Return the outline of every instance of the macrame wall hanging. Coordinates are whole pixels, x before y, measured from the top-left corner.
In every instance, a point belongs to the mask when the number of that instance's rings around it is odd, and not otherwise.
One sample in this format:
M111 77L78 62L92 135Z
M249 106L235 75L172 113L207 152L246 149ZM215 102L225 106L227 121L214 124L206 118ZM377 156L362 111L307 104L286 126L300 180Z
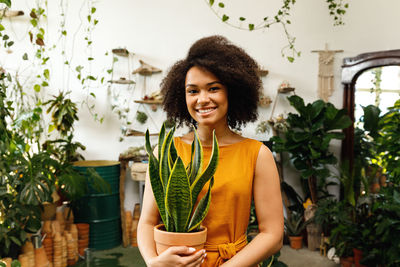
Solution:
M319 60L318 83L318 94L320 98L326 102L328 102L329 98L332 94L334 90L334 57L336 53L344 52L341 50L328 50L328 46L329 45L325 44L325 50L314 50L310 52L319 53Z

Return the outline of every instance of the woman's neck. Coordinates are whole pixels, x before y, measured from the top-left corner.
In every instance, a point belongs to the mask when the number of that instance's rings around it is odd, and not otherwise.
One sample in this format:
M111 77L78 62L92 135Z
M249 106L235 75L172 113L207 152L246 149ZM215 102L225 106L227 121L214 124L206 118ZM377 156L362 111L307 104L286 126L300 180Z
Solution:
M197 128L197 132L199 136L202 145L205 146L212 146L213 136L213 130L215 129L215 133L219 144L221 145L227 143L231 143L230 139L237 135L227 126L229 125L224 125L214 128L212 127L203 126L199 125Z

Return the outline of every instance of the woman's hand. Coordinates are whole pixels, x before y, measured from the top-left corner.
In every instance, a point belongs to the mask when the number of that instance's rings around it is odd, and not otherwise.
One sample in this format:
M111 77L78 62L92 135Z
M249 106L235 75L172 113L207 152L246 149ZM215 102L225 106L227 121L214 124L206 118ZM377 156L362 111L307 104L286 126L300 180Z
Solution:
M200 250L196 252L194 248L191 248L183 246L178 246L174 247L171 247L166 250L157 257L151 259L148 263L148 267L199 267L204 260L206 256L205 250Z

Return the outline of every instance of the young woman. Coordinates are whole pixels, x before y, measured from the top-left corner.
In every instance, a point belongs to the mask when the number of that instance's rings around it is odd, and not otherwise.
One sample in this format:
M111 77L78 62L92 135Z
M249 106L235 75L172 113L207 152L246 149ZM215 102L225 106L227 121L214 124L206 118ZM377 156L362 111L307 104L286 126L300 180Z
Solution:
M257 105L261 83L258 73L258 65L244 50L232 44L222 36L212 36L198 40L193 44L184 60L179 61L172 67L162 83L162 92L164 96L164 108L168 117L179 124L195 125L204 149L204 159L207 163L211 154L212 140L212 133L215 128L220 150L219 164L214 177L214 183L211 193L211 202L208 214L202 224L208 228L207 242L204 250L196 251L188 247L172 247L157 256L153 239L153 227L159 223L160 218L149 180L146 181L142 212L138 227L138 242L141 253L148 266L165 267L187 266L192 267L203 266L254 266L278 251L282 247L283 229L283 211L279 179L273 156L267 147L258 141L243 137L234 131L249 122L257 120ZM194 137L192 132L180 137L174 137L174 145L186 165L190 160L191 146ZM247 245L246 234L252 199L254 201L260 233ZM199 197L200 199L208 187L206 185Z

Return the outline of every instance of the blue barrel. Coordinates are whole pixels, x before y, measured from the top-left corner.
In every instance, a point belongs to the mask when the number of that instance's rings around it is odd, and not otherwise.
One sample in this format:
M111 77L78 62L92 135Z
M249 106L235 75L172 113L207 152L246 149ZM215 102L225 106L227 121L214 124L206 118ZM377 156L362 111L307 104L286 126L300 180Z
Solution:
M106 194L96 192L89 181L89 187L88 194L77 201L73 208L75 223L90 223L89 243L89 247L98 250L109 249L120 245L122 237L120 211L119 185L120 171L120 163L116 161L79 161L73 163L75 169L77 170L88 179L87 169L92 168L106 181L110 184L111 192Z

